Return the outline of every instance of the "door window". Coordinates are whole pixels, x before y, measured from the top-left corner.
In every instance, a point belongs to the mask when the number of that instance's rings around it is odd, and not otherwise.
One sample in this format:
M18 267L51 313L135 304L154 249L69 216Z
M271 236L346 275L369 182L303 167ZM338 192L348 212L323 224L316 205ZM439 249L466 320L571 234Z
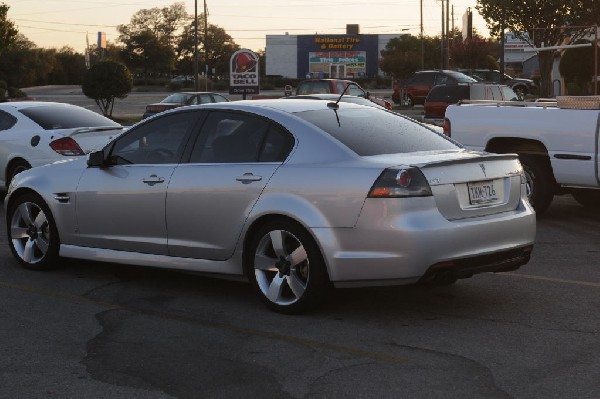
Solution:
M197 112L179 112L154 119L130 131L116 141L112 149L110 156L111 161L116 164L163 164L179 162L185 146L190 131L197 118Z
M281 162L287 157L294 143L292 136L286 131L278 127L271 125L269 121L246 114L216 111L210 113L201 130L200 137L193 149L190 160L191 163L237 163L260 162Z

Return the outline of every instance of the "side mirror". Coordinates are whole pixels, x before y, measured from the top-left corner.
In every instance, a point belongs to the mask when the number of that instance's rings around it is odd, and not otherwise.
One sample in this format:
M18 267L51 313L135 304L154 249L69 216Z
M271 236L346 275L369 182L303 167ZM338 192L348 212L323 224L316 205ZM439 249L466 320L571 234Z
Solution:
M105 161L104 152L101 150L97 151L95 151L90 153L88 157L87 162L88 167L101 167L105 165Z

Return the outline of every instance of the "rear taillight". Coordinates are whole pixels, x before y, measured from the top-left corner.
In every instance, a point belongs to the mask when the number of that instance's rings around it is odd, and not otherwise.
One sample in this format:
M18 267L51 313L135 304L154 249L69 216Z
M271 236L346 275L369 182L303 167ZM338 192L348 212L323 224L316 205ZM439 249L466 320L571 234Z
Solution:
M444 118L443 131L444 135L451 137L451 125L450 121L446 118Z
M379 177L369 192L368 197L373 198L388 198L411 197L417 197L432 196L432 191L423 173L417 167L409 167L403 168L399 167L386 169Z
M67 156L77 156L84 155L83 151L76 141L69 137L63 137L53 141L49 144L52 149L56 152L62 155Z

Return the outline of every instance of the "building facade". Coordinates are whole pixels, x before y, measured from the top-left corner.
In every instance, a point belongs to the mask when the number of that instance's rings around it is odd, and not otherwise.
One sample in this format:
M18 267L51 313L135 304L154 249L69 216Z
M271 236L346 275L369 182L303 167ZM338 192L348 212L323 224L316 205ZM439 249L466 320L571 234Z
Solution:
M391 38L401 37L401 34L391 35L365 34L317 35L289 35L266 35L266 75L298 79L307 78L333 78L346 79L383 76L383 72L379 68L379 60L382 52Z

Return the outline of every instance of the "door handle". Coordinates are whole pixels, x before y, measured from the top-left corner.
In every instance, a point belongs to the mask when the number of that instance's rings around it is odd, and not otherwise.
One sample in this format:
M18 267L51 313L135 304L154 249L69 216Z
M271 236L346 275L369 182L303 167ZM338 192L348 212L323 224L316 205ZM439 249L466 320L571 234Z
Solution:
M236 180L241 182L244 184L249 184L249 183L262 180L262 176L258 176L254 175L251 173L245 173L243 176L239 177L236 178Z
M149 185L152 186L158 183L162 183L164 182L164 178L158 176L153 174L153 175L150 176L143 179L143 181L144 183Z

